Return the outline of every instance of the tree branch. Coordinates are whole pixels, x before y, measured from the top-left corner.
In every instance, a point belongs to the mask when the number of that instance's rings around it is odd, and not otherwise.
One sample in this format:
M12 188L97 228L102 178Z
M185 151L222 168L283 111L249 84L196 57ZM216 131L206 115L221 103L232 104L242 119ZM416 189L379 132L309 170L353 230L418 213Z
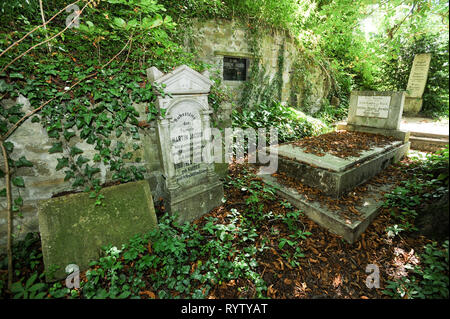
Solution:
M41 25L37 26L30 31L26 34L20 39L12 44L10 46L0 53L0 57L3 55L15 46L22 42L22 41L39 28L44 27L56 17L64 11L70 6L76 4L82 0L78 0L68 5L57 13L52 17L44 23Z

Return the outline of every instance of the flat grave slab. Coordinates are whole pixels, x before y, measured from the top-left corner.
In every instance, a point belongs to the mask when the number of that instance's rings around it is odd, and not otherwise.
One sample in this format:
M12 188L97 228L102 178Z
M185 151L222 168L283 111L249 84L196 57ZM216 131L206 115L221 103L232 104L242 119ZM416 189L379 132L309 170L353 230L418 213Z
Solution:
M393 141L387 145L379 147L375 147L371 150L363 151L359 157L355 157L341 158L330 154L326 154L323 156L318 156L314 154L305 152L302 148L292 144L285 144L277 146L272 146L278 148L278 154L282 156L321 168L330 170L336 172L341 172L346 170L357 164L365 161L375 155L381 154L393 149L402 144L400 141Z

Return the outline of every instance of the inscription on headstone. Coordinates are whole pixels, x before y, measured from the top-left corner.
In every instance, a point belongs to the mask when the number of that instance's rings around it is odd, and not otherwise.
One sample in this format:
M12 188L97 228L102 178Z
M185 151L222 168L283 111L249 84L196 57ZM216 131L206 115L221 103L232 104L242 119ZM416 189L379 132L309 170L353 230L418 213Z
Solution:
M357 96L357 103L356 116L372 117L383 118L388 118L391 98L390 96Z
M208 94L213 83L205 76L184 65L164 75L155 68L150 68L147 73L152 81L159 86L164 87L165 95L160 95L158 91L156 103L161 113L166 115L158 117L157 128L165 186L167 190L166 207L169 212L178 214L178 222L190 221L201 216L220 204L223 197L223 186L214 170L214 164L211 160L211 153L210 116L212 112L208 104Z
M384 129L396 130L399 128L405 97L405 92L396 92L358 91L352 91L350 98L347 124Z
M413 64L411 70L407 86L407 97L415 97L419 98L422 97L425 87L427 79L431 58L431 53L426 53L424 54L417 54L414 58Z

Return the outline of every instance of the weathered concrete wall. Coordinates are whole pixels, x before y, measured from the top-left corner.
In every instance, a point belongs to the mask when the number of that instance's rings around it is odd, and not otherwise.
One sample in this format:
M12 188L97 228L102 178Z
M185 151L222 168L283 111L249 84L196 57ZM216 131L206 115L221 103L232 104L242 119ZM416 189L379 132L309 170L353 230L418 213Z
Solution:
M256 54L260 57L260 69L264 67L269 82L274 80L278 75L281 79L281 101L300 108L307 94L311 104L308 108L313 112L317 111L322 101L329 94L330 86L326 72L319 65L311 65L304 62L301 50L291 37L280 31L270 30L261 34L255 39L249 29L239 21L221 20L211 20L207 21L195 21L186 38L185 46L196 53L199 59L211 65L216 76L223 79L223 56L250 58L250 70ZM234 101L238 102L244 88L244 81L223 81L223 87L230 90ZM308 82L296 79L294 75L298 68L298 64L302 64L302 69L308 70Z

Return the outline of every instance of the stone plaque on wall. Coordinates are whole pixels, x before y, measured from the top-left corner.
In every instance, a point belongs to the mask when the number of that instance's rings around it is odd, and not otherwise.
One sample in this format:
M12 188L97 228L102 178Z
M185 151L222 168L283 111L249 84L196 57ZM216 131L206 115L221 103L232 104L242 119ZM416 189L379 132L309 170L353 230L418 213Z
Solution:
M212 112L208 104L208 94L213 83L205 76L184 65L165 75L153 67L146 71L154 85L161 86L165 92L164 96L157 92L157 99L156 103L160 113L157 123L157 129L159 141L159 145L167 192L166 200L166 209L173 214L178 214L178 222L192 221L220 205L223 197L223 186L215 172L211 156L210 116Z
M428 76L428 72L430 64L431 58L431 53L425 53L423 54L417 54L414 59L409 78L406 90L407 90L407 97L421 98L423 94Z

